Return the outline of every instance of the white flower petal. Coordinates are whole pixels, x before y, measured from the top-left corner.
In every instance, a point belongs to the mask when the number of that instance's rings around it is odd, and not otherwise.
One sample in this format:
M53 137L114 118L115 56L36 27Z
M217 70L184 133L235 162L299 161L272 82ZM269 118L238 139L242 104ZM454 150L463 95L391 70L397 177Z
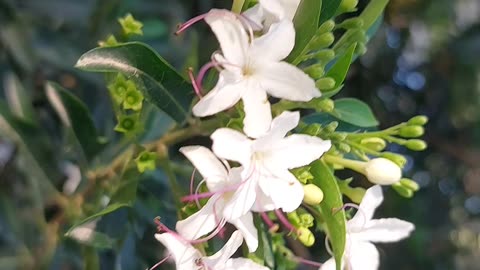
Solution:
M252 30L257 31L262 30L263 27L262 27L264 19L265 13L263 8L262 8L260 4L258 4L248 9L241 14L246 17L250 23Z
M218 195L213 195L201 209L189 217L183 220L177 222L176 227L177 232L185 238L191 240L197 239L206 234L212 231L216 228L222 217L217 215L222 213L223 208L224 204L224 200ZM214 210L216 210L216 215Z
M248 213L238 219L230 220L228 221L232 224L241 232L250 252L255 252L258 246L258 233L253 221L253 216L251 212L246 212Z
M251 210L252 207L255 202L256 198L256 189L257 181L254 179L248 179L237 189L228 202L225 203L224 211L223 216L228 220L233 220L239 218L244 215Z
M260 187L259 186L256 190L256 199L254 204L252 207L251 211L258 212L266 212L274 210L277 208L271 198L271 197L266 195Z
M274 176L273 174L269 177L262 177L259 181L260 187L265 194L270 197L275 206L275 209L283 208L281 209L286 212L291 212L297 209L300 205L304 197L304 191L303 187L297 179L289 171L285 170L286 171L276 171Z
M244 106L245 115L244 122L244 131L248 136L253 138L257 138L265 134L269 130L271 123L272 119L270 105L266 92L260 89L248 89L250 90L245 92L242 98Z
M237 250L241 245L243 241L242 235L238 230L232 233L230 238L224 246L217 252L211 256L204 258L204 262L208 265L213 269L221 269L230 258Z
M381 187L378 184L369 188L366 192L359 206L359 209L353 218L348 221L347 227L353 232L361 231L366 224L369 223L373 216L376 208L382 203L383 199L383 195Z
M323 263L319 270L336 270L336 265L335 260L333 257L327 260L327 261Z
M155 238L163 244L167 248L169 252L173 257L175 261L177 270L188 270L195 269L196 265L194 260L201 258L201 254L187 242L179 238L179 236L174 235L171 233L164 233L160 234L155 234Z
M226 267L221 269L223 270L268 270L270 269L266 267L258 264L249 259L243 258L234 258L236 259L231 259L226 262L225 266Z
M251 155L251 142L246 136L239 132L232 129L226 128L219 128L210 136L213 141L212 149L215 154L220 158L238 162L246 167L249 163Z
M379 266L379 255L378 251L374 245L368 242L357 241L352 238L352 242L351 243L350 248L346 254L345 260L345 264L347 269L356 270L377 270Z
M260 59L263 61L267 60L274 61L279 61L285 59L289 55L293 48L295 44L295 30L292 22L287 20L283 20L279 22L272 25L267 33L253 40L250 47L249 56L251 60L255 62L255 60Z
M267 11L276 16L279 20L284 19L288 19L286 20L292 21L298 8L300 1L301 0L260 0L259 2Z
M321 96L321 94L315 85L314 81L300 69L292 65L285 62L269 62L261 65L258 69L256 75L262 87L272 96L293 101L308 101L313 98Z
M215 114L219 112L227 109L235 105L240 99L245 89L244 83L242 82L235 83L229 80L225 79L225 75L228 72L222 71L219 76L219 79L217 84L207 95L200 99L198 103L193 107L192 111L195 116L199 117L203 117Z
M179 149L180 152L186 156L199 172L205 179L207 185L209 190L213 192L223 188L228 181L228 173L224 165L220 161L208 148L201 146L187 146Z
M292 112L288 111L284 111L283 113L278 116L274 118L271 125L271 129L267 136L268 136L272 139L281 139L285 137L289 131L293 130L298 125L300 118L300 114L298 111Z
M331 148L331 142L327 140L323 140L317 137L300 134L294 134L283 139L273 142L265 157L265 164L272 172L281 169L291 169L307 165L319 158L327 151Z
M355 234L355 238L365 241L378 242L395 242L408 237L415 227L412 223L402 220L394 218L388 218L384 219L375 219L368 222L361 232Z
M205 18L206 23L209 25L216 36L222 50L223 55L230 64L234 64L239 66L243 66L245 62L248 45L248 36L243 25L235 15L228 11L224 10L212 9Z

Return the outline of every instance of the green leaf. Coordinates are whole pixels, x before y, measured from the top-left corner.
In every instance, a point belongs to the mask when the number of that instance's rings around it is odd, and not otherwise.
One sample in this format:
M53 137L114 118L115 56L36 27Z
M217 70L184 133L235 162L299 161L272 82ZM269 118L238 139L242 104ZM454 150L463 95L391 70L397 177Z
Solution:
M330 114L335 117L345 122L361 127L373 127L379 124L373 113L368 105L362 101L354 98L343 98L335 101L335 108Z
M258 215L254 215L254 220L255 224L258 229L258 233L259 245L255 253L248 255L255 256L255 259L260 260L266 266L270 269L274 269L275 265L274 252L273 253L272 239L269 232L267 227Z
M330 77L334 79L335 81L335 85L334 89L336 89L340 87L344 81L351 65L356 46L356 43L353 43L347 50L344 54L339 57L333 65L328 71L326 75L326 77Z
M305 49L314 36L318 27L321 9L322 7L322 0L303 0L300 4L297 10L296 15L294 18L294 22L296 33L295 42L295 46L288 58L287 61L295 63L297 60L297 58L303 54Z
M97 131L89 111L85 104L79 99L61 86L53 82L47 82L45 88L47 97L60 118L63 124L71 130L75 136L88 160L92 160L97 153L102 150L102 145L99 143L98 138Z
M328 0L327 2L326 0L321 9L320 19L319 21L319 25L328 20L332 18L335 14L342 1L343 0Z
M99 212L84 219L77 223L68 230L67 234L69 233L76 228L86 223L95 219L111 213L121 208L126 207L130 207L131 205L127 203L113 203L109 205L104 209Z
M4 83L5 95L9 106L12 113L17 117L23 120L32 124L36 124L36 119L34 110L30 96L25 89L22 84L14 73L8 73L5 77Z
M325 195L324 199L317 208L320 213L322 218L325 222L326 229L333 251L337 270L341 270L342 260L346 243L346 218L344 210L340 210L343 206L342 195L332 171L323 161L319 160L312 163L310 171L314 178L313 183L322 189Z
M164 111L170 116L178 122L183 122L189 114L189 109L193 96L193 92L189 83L168 63L150 47L142 43L136 42L132 42L113 47L96 48L82 55L75 66L86 71L99 72L120 72L126 75L141 79L145 87L142 90L146 99L160 109Z

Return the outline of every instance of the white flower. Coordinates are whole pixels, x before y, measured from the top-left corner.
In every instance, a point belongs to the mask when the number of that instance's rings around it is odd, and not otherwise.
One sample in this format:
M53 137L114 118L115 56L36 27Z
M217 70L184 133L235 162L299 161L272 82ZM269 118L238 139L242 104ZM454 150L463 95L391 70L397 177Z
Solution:
M256 211L268 211L281 208L287 212L295 211L302 202L304 195L303 186L288 169L304 166L321 157L331 146L331 142L322 140L316 137L306 135L296 134L285 137L288 132L298 125L300 114L296 112L284 112L272 121L271 128L268 133L256 140L251 140L241 133L231 129L223 128L216 130L211 136L213 143L212 149L217 156L221 158L238 162L243 165L242 184L231 198L232 203L224 207L224 214L233 218L241 216L251 210Z
M364 167L365 174L369 181L375 184L384 185L391 185L401 180L402 174L400 167L393 162L387 159L383 158L376 158L367 162Z
M274 23L284 20L292 21L294 17L299 5L302 0L260 0L258 4L247 10L242 14L245 16L252 22L254 26L263 26L267 30ZM259 28L254 30L260 30Z
M155 238L163 244L174 258L177 270L248 270L269 270L266 267L259 265L248 259L240 258L231 259L230 257L234 254L243 241L241 234L236 230L223 248L213 255L207 257L203 255L188 242L173 233L169 233L155 234Z
M241 21L236 16L229 12L220 10L212 10L206 15L205 20L210 26L218 39L223 55L216 54L215 59L223 69L220 73L217 85L192 108L195 116L203 117L217 113L233 106L241 99L243 103L245 113L244 126L245 133L251 137L259 137L267 131L271 122L271 115L270 104L268 100L267 93L275 97L295 101L308 101L321 95L312 79L298 68L281 60L287 57L293 48L295 40L295 31L291 22L284 20L271 26L270 30L263 36L250 40Z
M344 264L348 265L350 270L376 270L379 266L379 253L375 246L372 242L380 243L389 242L395 242L408 237L414 229L414 225L409 222L394 218L376 219L372 219L375 209L380 205L383 200L382 190L380 186L376 185L368 189L363 199L355 216L347 222L347 244L344 256ZM331 257L319 270L335 270L335 261Z
M186 219L177 222L176 227L177 232L185 238L191 240L197 239L202 236L214 230L224 220L234 225L243 234L250 252L254 252L258 246L258 238L257 231L254 225L252 213L248 212L241 216L235 218L231 218L224 216L223 211L224 207L232 203L231 196L234 192L241 184L240 172L243 168L234 168L228 171L225 167L214 155L210 150L202 146L189 146L179 149L194 165L203 177L209 190L213 195L203 207L197 212Z

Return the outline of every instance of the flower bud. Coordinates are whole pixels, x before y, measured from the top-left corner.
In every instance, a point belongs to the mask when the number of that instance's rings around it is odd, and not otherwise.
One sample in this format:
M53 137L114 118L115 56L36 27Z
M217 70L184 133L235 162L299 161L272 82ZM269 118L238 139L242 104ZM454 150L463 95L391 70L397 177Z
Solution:
M316 87L321 90L328 90L334 88L336 84L336 82L333 78L329 77L324 77L326 78L322 78L316 81Z
M428 123L428 117L423 115L419 115L410 119L407 123L409 125L418 125L422 126Z
M406 178L402 178L399 183L403 186L413 191L414 192L418 191L420 188L420 187L416 181Z
M348 153L352 150L351 149L350 145L349 145L345 143L341 142L342 143L338 143L338 150L339 150L344 153Z
M350 29L357 29L362 27L364 23L363 20L363 19L356 17L348 19L347 19L342 22L342 23L338 25L339 28Z
M424 134L424 130L423 126L415 125L408 125L410 126L405 126L401 128L400 129L398 135L405 138L414 138L422 136Z
M334 59L335 57L335 51L331 49L325 49L317 52L313 55L313 57L323 64L327 63Z
M322 77L325 73L323 65L319 64L314 64L305 69L304 68L304 72L308 74L311 78L316 79L318 79Z
M138 111L142 109L143 101L144 98L142 93L136 89L134 88L129 88L126 93L125 96L123 104L123 108L126 109L130 109L136 111Z
M345 12L354 11L356 9L358 2L358 0L342 0L342 1L339 7L339 10L344 11L341 13Z
M304 213L304 214L299 215L300 220L300 224L304 227L309 228L313 226L314 224L314 217L312 215L308 213Z
M299 215L298 216L297 212L293 211L294 212L287 213L287 217L289 222L294 226L297 227L301 226L301 221Z
M347 133L343 132L336 132L330 135L330 137L331 139L336 141L340 141L340 142L345 140L347 137L348 136Z
M331 32L333 30L335 26L335 22L332 20L328 20L326 21L320 25L320 26L317 30L316 34L319 35L327 32Z
M306 183L314 178L312 174L310 172L310 167L307 166L307 167L296 168L291 170L291 171L295 176L301 183L306 184Z
M134 34L139 35L143 35L143 31L142 30L143 24L139 21L135 20L133 16L131 14L127 14L125 17L121 18L118 20L122 27L123 31L126 35L132 35Z
M308 184L303 186L304 190L304 195L303 202L310 205L317 205L323 201L324 195L323 191L320 188L313 184Z
M360 144L366 147L375 151L381 151L385 149L386 145L387 145L385 140L381 138L375 137L369 137L371 138L366 138L361 140Z
M396 184L392 185L393 189L401 196L407 198L412 198L414 193L412 190L404 186L400 183L394 183Z
M399 166L393 162L385 158L376 158L367 162L364 167L365 174L369 181L375 184L384 185L391 185L397 182L401 179L402 174L401 170Z
M367 51L367 48L364 43L357 43L357 45L355 49L356 54L360 55L364 55Z
M141 173L145 172L147 170L155 170L156 166L157 153L153 152L144 151L139 154L139 155L135 160L137 167L138 171Z
M329 112L333 111L335 105L333 100L327 98L325 99L319 99L315 101L315 109L317 109L319 111L325 112Z
M427 145L425 141L417 139L410 139L412 140L408 140L405 145L408 149L415 151L422 151L426 149L427 147Z
M297 232L298 240L304 245L308 247L312 246L315 242L315 238L313 234L308 228L302 227L297 230Z
M127 80L126 79L123 75L119 73L115 78L112 83L109 84L108 87L110 93L112 97L117 104L121 104L123 102L128 89L136 89L136 87L133 81Z
M402 155L390 152L383 152L381 156L382 157L390 160L402 168L406 165L407 161L407 159Z
M307 127L302 130L302 133L313 136L317 136L321 132L322 128L321 124L315 123L308 125Z
M328 133L334 133L337 128L339 124L337 121L333 121L331 122L327 125L324 127L324 131Z
M120 44L117 40L114 35L109 35L107 39L105 40L99 41L98 43L100 47L111 47L116 46Z
M320 49L328 47L334 42L335 38L333 34L334 33L328 32L325 33L320 35L314 38L310 44L309 43L309 48L313 50L314 49Z
M115 131L123 133L129 133L135 131L138 127L138 114L133 114L131 115L123 115L119 117L118 122L114 129Z

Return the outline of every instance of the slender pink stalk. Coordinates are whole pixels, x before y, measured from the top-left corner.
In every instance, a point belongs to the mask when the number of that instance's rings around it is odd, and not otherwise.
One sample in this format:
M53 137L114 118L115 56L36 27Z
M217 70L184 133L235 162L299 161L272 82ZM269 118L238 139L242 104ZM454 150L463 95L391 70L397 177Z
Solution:
M190 183L190 194L193 194L194 192L194 179L196 171L196 168L194 168L191 176Z
M274 209L275 213L281 223L291 232L295 232L296 230L296 229L288 220L279 209Z
M305 265L308 265L316 267L320 267L324 264L321 263L309 260L299 257L294 256L296 257L292 258L296 261Z
M267 225L269 228L269 230L273 229L275 226L275 224L273 222L268 216L265 212L260 212L260 215L263 220Z
M196 95L200 98L202 98L203 97L202 92L201 85L199 85L195 78L195 76L193 74L193 70L194 69L190 68L188 70L188 74L190 81L191 79L192 85L193 87Z
M208 13L204 13L206 14L202 14L195 17L180 25L175 33L175 35L178 35L191 26L196 23L204 19Z
M171 254L169 255L160 261L150 268L147 270L153 270L162 264L166 261L171 257Z

